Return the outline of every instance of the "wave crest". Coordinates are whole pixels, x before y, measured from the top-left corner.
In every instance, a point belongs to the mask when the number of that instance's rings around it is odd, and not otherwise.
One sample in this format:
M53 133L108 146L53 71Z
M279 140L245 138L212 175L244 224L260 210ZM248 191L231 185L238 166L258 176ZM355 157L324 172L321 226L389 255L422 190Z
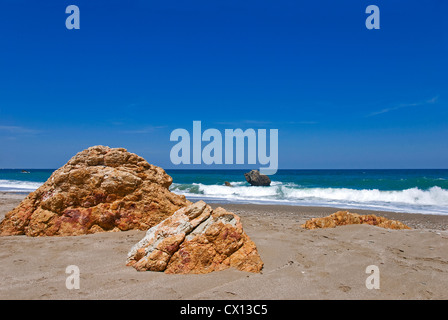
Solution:
M31 182L27 181L9 180L0 180L0 191L7 192L30 192L34 191L38 188L44 183L40 182Z
M302 188L295 184L276 182L267 187L250 186L246 183L240 182L232 182L233 187L221 185L206 185L199 183L180 185L173 184L171 191L195 199L205 199L218 201L231 202L235 201L257 203L279 203L301 205L344 206L361 208L371 208L396 211L448 214L448 191L437 186L424 190L417 188L413 188L402 190L354 189L344 188Z

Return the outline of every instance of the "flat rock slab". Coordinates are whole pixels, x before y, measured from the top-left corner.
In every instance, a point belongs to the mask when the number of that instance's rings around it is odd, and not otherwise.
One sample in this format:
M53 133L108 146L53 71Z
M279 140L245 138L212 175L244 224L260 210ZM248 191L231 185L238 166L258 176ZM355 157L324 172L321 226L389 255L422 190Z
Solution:
M364 224L376 226L388 229L412 229L400 221L390 219L372 214L366 215L360 215L356 213L351 213L347 211L339 211L326 217L313 218L305 222L306 223L301 226L306 229L333 228L337 226L356 224Z

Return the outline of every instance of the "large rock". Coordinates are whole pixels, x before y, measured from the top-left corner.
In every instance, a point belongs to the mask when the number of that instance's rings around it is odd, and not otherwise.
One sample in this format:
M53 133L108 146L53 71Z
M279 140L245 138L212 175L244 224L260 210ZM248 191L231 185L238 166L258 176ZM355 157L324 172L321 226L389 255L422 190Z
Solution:
M202 200L187 207L182 208L156 226L148 230L145 237L132 248L128 254L127 264L140 271L163 271L167 273L181 274L192 273L206 273L233 267L243 271L254 272L260 272L263 266L263 262L258 254L256 246L244 232L240 219L237 215L220 208L214 210Z
M172 178L161 168L150 164L142 158L122 148L112 148L101 146L95 146L87 149L77 154L62 167L54 172L44 184L20 203L18 207L9 212L0 224L0 235L14 235L25 234L31 236L75 235L93 233L105 231L116 231L134 229L146 230L160 222L180 208L190 204L184 197L171 193L168 189L172 182Z
M301 227L308 229L329 228L333 228L339 226L354 224L366 224L380 227L390 229L410 229L408 226L399 221L393 220L388 219L384 217L373 215L360 215L356 213L351 213L347 211L339 211L326 217L318 218L313 218L305 222Z
M271 182L270 178L266 175L260 174L261 173L257 170L252 170L249 172L244 174L245 177L247 182L251 184L253 186L268 186L272 183Z

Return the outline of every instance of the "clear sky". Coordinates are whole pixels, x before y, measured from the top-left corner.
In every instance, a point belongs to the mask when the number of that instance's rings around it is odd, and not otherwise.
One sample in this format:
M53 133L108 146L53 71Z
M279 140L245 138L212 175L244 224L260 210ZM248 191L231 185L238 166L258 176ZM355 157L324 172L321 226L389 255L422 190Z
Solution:
M391 0L318 0L312 1L212 0L54 1L4 0L0 6L0 168L57 168L79 151L93 145L124 147L165 168L174 168L168 155L174 143L169 140L171 131L177 128L191 130L194 119L202 121L203 128L279 129L279 168L448 168L448 5L446 0L405 1ZM80 8L80 30L67 30L65 8L72 3ZM380 8L380 30L367 30L365 8L372 3Z

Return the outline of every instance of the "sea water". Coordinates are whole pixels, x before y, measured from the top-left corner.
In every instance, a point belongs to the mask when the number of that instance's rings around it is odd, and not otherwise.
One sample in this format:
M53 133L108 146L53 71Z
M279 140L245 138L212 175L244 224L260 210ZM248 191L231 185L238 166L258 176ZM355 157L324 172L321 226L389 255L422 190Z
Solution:
M173 178L173 183L170 188L172 192L184 195L192 201L203 200L208 202L269 204L303 205L312 206L327 206L351 209L354 208L405 212L414 213L448 214L448 170L444 169L434 170L425 169L409 170L394 170L279 170L276 175L270 176L272 181L271 185L266 187L250 186L246 181L243 174L249 170L166 170ZM33 191L46 181L54 170L25 170L30 173L24 173L20 170L0 170L0 191L27 193ZM223 185L226 181L231 183L232 187Z

